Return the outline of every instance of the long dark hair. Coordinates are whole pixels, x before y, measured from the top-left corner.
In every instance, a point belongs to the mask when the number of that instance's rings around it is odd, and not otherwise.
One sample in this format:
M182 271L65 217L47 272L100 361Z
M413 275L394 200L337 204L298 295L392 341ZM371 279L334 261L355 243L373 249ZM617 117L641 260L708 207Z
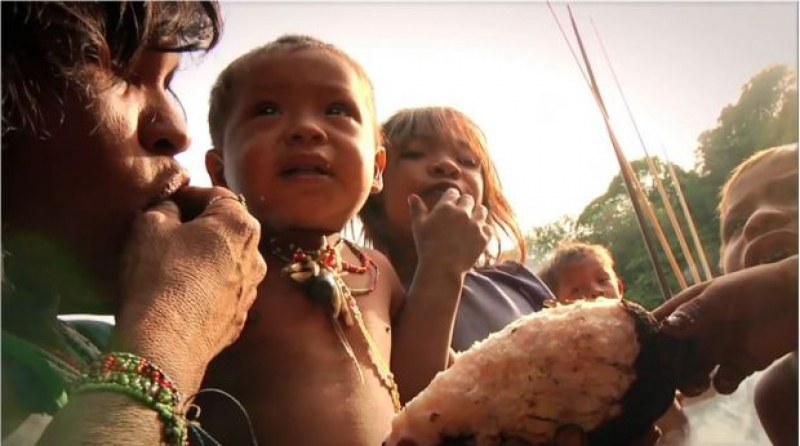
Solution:
M105 69L120 79L127 79L132 67L143 50L147 49L171 52L205 51L216 45L222 30L221 16L217 2L2 2L2 123L4 136L17 130L42 137L47 135L40 103L44 98L59 104L68 90L91 95L91 83L85 80L87 68L93 66Z

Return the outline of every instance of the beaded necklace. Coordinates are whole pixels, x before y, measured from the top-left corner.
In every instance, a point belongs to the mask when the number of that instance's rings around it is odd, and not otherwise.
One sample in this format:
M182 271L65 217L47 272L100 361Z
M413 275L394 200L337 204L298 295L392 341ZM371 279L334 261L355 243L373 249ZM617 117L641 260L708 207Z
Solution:
M321 243L322 248L315 250L306 250L291 244L287 247L291 257L277 245L275 237L269 240L270 252L276 257L288 263L281 271L301 286L311 300L322 304L329 313L335 330L348 355L354 363L362 381L363 375L354 353L342 331L340 320L347 327L357 325L367 345L367 352L371 363L375 368L382 385L387 389L393 401L395 412L399 412L402 406L400 402L398 389L393 374L382 357L364 322L355 297L368 295L376 289L379 271L377 265L360 249L353 243L340 237L332 246L323 237ZM343 281L343 276L349 273L358 274L366 274L371 267L374 272L370 287L363 289L352 289ZM342 242L359 258L359 266L353 265L343 260L338 248Z
M351 242L340 238L332 245L328 244L323 237L321 242L322 248L315 250L305 250L292 244L288 247L291 257L276 244L275 237L269 240L271 254L289 264L281 270L283 274L288 276L300 285L311 300L324 306L334 319L341 318L345 325L349 327L354 325L353 315L346 303L346 293L355 296L362 296L370 294L376 288L379 272L378 267L367 255ZM358 274L364 274L368 272L371 265L373 272L371 287L363 289L351 289L337 279L349 273ZM343 260L338 249L342 241L359 258L360 266L353 265Z

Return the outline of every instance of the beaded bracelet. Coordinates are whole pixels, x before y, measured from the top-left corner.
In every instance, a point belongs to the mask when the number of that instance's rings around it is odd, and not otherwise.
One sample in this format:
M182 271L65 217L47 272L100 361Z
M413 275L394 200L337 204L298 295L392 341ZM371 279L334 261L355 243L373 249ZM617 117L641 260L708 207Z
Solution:
M182 398L174 383L162 370L146 359L129 353L119 352L111 352L103 355L83 374L74 389L73 393L107 391L125 394L153 409L157 412L160 420L164 423L163 436L166 444L183 446L188 445L187 421L179 409Z

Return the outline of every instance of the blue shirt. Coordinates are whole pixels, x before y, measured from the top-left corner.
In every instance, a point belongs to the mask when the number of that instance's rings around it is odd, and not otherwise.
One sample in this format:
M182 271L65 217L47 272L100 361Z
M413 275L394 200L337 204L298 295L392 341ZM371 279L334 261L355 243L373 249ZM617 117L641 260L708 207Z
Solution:
M474 343L487 337L520 317L542 309L545 300L553 298L553 294L539 278L522 264L508 261L494 266L477 268L467 273L457 313L452 343L453 349L458 352L466 350Z

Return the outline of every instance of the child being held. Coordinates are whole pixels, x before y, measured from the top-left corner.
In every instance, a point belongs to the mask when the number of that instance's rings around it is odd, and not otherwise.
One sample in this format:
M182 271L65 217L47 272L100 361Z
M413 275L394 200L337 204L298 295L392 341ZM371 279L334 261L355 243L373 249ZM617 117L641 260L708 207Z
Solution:
M410 357L392 353L394 343L413 345L421 343L413 330L414 314L400 315L404 290L387 258L374 251L362 249L337 235L370 195L381 190L386 157L377 123L372 85L360 64L333 46L306 36L284 36L235 60L220 75L212 91L209 121L214 148L207 153L206 166L214 184L225 186L246 197L250 211L262 225L261 249L270 267L240 338L210 365L204 385L225 390L241 402L254 423L256 437L262 445L379 445L388 433L392 416L400 407L398 388L388 365L390 359L409 364L407 371L424 382L446 366L447 347L419 352L407 348ZM249 433L243 422L239 423L228 402L207 398L202 407L204 426L223 444L249 444ZM417 287L409 291L409 298L441 283L432 269ZM477 257L486 245L479 242L463 255ZM472 226L474 218L452 223ZM401 386L406 375L397 375Z

